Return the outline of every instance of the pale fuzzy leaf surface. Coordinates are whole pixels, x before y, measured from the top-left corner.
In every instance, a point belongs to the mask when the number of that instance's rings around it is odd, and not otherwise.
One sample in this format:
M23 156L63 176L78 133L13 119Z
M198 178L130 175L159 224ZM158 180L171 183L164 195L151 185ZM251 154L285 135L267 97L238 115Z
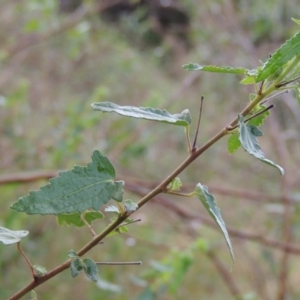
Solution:
M227 231L225 223L222 218L220 210L217 206L215 202L214 197L208 192L208 188L205 186L198 183L195 189L196 194L197 196L201 201L211 216L220 228L226 241L227 245L229 249L232 260L233 263L234 261L234 255L233 250L229 236L228 232Z
M35 272L35 274L37 277L41 277L45 275L47 272L46 268L42 267L44 266L37 265L33 265L33 268Z
M190 71L195 71L199 70L203 71L219 73L225 73L230 74L243 75L247 74L248 70L244 68L236 67L224 66L204 65L200 65L196 63L190 63L182 66L185 70Z
M118 207L111 205L110 205L105 208L105 212L111 212L115 213L119 215L120 213Z
M239 139L243 148L250 154L257 158L265 163L277 168L283 176L284 172L283 168L269 160L265 158L260 146L259 145L257 139L258 136L262 136L263 134L256 126L249 124L245 124L243 120L244 120L243 116L239 115L238 117L239 127Z
M137 203L135 203L131 200L129 199L124 201L124 206L127 212L130 213L131 213L137 210L138 208L138 207Z
M85 225L81 217L81 213L72 213L70 214L61 214L57 216L58 224L61 225L73 225L77 227L81 227ZM98 219L103 219L104 217L102 213L94 211L95 212L84 212L84 218L88 224L92 224L92 222Z
M122 202L124 181L114 181L115 177L115 171L113 166L107 157L102 155L99 150L94 150L92 157L92 162L85 167L76 166L71 170L60 172L58 177L50 179L50 184L41 187L39 191L31 191L29 195L22 197L16 202L12 204L11 208L15 210L29 214L54 214L54 215L78 212L80 213L89 209L93 209L98 211L102 204L106 203L111 199Z
M93 260L89 258L84 258L82 262L86 276L90 279L95 282L97 282L98 278L98 268L94 261Z
M189 112L186 108L181 114L170 114L168 111L146 107L122 106L109 102L98 102L91 105L93 109L97 111L108 112L115 112L121 115L134 118L143 119L162 122L175 125L183 126L185 127L191 124L191 117Z
M281 68L289 61L295 57L296 55L300 54L300 31L293 36L293 37L288 40L279 48L275 51L275 52L267 61L262 67L259 71L256 80L257 83L266 79L271 75L274 74Z
M74 258L78 256L76 252L72 249L68 251L68 255L70 258Z
M28 235L29 231L24 230L14 231L8 229L4 227L0 227L0 243L1 241L4 245L8 245L17 243L21 241L21 239L22 239Z

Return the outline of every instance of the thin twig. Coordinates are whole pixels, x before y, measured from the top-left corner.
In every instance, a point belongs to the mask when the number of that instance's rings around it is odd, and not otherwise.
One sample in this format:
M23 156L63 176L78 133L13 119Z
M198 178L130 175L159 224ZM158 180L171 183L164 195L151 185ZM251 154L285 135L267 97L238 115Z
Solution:
M200 126L200 123L202 114L202 110L204 97L202 96L201 95L200 108L198 119L197 128L195 135L194 141L193 143L192 150L193 152L196 148L196 146L198 135L199 130Z
M123 265L142 265L142 261L134 261L132 262L95 262L95 264L100 265L110 265L114 266Z
M35 278L35 272L33 266L30 261L29 259L25 253L22 249L19 241L17 244L17 247L19 251L22 255L26 261L29 267L33 278Z

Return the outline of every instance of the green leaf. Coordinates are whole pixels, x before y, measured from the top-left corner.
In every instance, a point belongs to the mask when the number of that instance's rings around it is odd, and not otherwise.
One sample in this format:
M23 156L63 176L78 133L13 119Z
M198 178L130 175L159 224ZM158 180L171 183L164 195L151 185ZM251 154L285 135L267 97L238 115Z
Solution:
M295 95L300 109L300 84L297 82L295 85L294 91L295 93Z
M300 25L300 20L293 18L290 19L296 23L296 24Z
M96 264L92 259L86 258L82 260L82 262L86 276L93 281L96 282L98 281L98 269Z
M39 265L33 265L33 268L35 272L35 276L40 277L44 276L47 272L46 268L43 267Z
M131 200L127 199L129 200L125 200L124 202L124 206L126 210L126 212L130 213L136 211L138 209L138 205Z
M0 243L1 241L4 245L8 245L17 243L21 241L21 239L22 239L28 235L29 231L23 230L17 231L13 231L3 227L0 227Z
M234 255L233 250L227 230L224 222L221 215L220 210L217 206L215 202L214 197L208 192L208 188L198 183L195 189L195 191L197 196L201 201L211 216L220 228L224 236L231 255L232 261L234 264Z
M247 85L254 84L256 81L256 76L247 76L241 80L240 83L241 84Z
M85 269L84 268L82 262L80 258L75 258L71 261L70 268L71 272L71 276L74 278L75 277L81 272Z
M256 81L257 82L263 81L271 75L275 73L281 68L289 61L293 58L300 53L300 32L297 32L293 37L288 40L279 48L275 51L275 52L267 61L262 67L259 71L258 74Z
M181 186L182 188L182 183L180 179L180 178L177 177L175 178L171 181L167 187L168 190L172 191L176 191L180 190Z
M65 225L63 224L69 225L73 225L77 227L81 227L85 225L86 225L83 221L81 217L81 213L75 213L71 214L61 214L57 216L58 224L61 225ZM88 211L89 212L84 212L84 218L87 222L88 224L92 224L92 222L98 219L103 219L104 217L102 213L100 212L95 212L97 211L92 212Z
M72 249L68 251L68 255L71 259L72 258L78 257L77 253L73 250Z
M262 113L256 117L250 120L247 124L250 124L258 127L262 125L267 117L271 114L270 113L269 111L264 111L266 112ZM263 109L266 107L262 106L260 107Z
M30 292L30 295L31 299L29 300L38 300L36 292L33 290Z
M91 105L93 109L97 111L108 112L115 112L121 115L136 118L162 122L175 125L183 126L187 126L191 124L191 117L189 112L186 108L181 114L177 114L171 115L168 111L146 107L140 107L140 108L132 106L120 106L116 104L109 102L98 102Z
M115 171L113 166L106 156L103 156L100 151L94 150L92 157L92 162L85 167L75 166L74 170L69 170L64 172L60 172L58 177L50 179L50 184L44 186L38 191L31 191L29 195L22 197L16 202L12 204L11 208L15 210L29 214L54 214L54 215L78 212L80 213L91 208L97 211L103 204L108 202L111 198L117 201L122 201L124 181L114 181L115 175Z
M190 71L196 71L198 70L210 72L223 73L232 74L243 75L247 74L248 70L244 68L236 67L238 68L227 66L219 66L207 65L203 66L196 63L190 63L182 66L185 70Z
M265 158L260 146L259 145L257 139L258 136L262 136L263 134L256 126L249 124L245 124L243 120L244 120L243 116L239 115L238 117L239 127L239 139L243 148L250 154L262 161L270 165L276 167L280 172L282 176L284 174L284 170L280 166Z
M228 145L227 143L228 152L231 154L235 152L241 145L240 141L239 140L238 134L234 133L233 134L232 133L228 139Z

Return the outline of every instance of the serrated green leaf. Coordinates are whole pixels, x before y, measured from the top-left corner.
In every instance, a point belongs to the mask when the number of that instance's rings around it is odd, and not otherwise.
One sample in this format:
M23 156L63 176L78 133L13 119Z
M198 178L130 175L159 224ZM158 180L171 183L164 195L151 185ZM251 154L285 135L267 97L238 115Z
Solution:
M117 234L128 233L128 228L124 225L119 227L115 230L110 232L107 236L108 237L109 237L113 236Z
M91 105L93 109L97 111L108 112L115 112L119 114L124 116L161 122L185 127L191 124L191 117L189 112L186 108L181 114L170 114L168 111L146 107L122 106L109 102L98 102Z
M81 213L75 213L71 214L61 214L57 216L58 224L61 225L65 225L63 224L69 225L73 225L77 227L81 227L85 225L86 225L83 221L81 217ZM87 211L89 212L84 212L84 218L88 224L92 224L92 222L98 219L103 219L104 217L102 213L100 212L93 212Z
M1 241L4 245L8 245L17 243L21 241L21 239L22 239L28 235L29 231L24 230L14 231L8 229L3 227L0 227L0 243Z
M293 36L293 37L288 40L275 51L275 52L267 61L262 67L259 71L257 76L256 81L257 82L263 81L271 75L277 72L281 68L289 61L293 58L300 53L300 31Z
M98 270L97 266L93 260L89 258L84 258L82 262L86 276L93 281L96 282L98 281Z
M118 215L120 214L118 207L111 205L110 205L105 208L105 212L112 212Z
M215 202L214 197L208 192L208 188L198 183L195 189L196 194L197 196L201 201L211 216L217 224L221 230L225 239L226 242L229 249L232 260L233 264L234 262L234 255L233 250L229 236L224 222L221 215L220 210L217 206Z
M107 203L111 198L117 201L122 201L124 181L114 181L115 177L115 171L113 166L107 157L102 155L97 149L92 156L92 162L85 167L76 166L71 170L60 172L58 177L50 179L50 184L41 187L39 191L31 191L29 195L22 197L16 202L12 204L11 208L20 212L25 212L28 214L54 214L54 215L78 212L80 213L91 208L98 211L102 204Z
M284 170L280 166L265 158L260 146L259 145L257 139L257 137L262 135L262 132L255 126L250 124L246 124L245 125L243 116L239 115L238 117L239 127L239 139L243 148L250 154L262 161L270 165L276 167L280 172L282 176L284 174Z
M75 277L81 272L84 270L84 267L80 258L75 258L71 261L70 268L71 272L71 276L74 278Z
M250 120L247 124L250 124L258 127L262 125L267 117L271 114L270 113L269 111L264 111L266 112L262 113L256 117ZM261 106L262 110L264 107L265 106Z
M228 146L228 152L231 154L235 152L241 145L240 141L239 140L238 134L234 133L233 135L232 133L228 139L227 148Z
M175 178L171 181L172 182L168 184L167 189L171 191L176 191L180 190L181 186L182 188L182 183L180 179L180 178L177 177Z
M127 199L129 200L125 200L124 202L124 206L126 210L126 212L130 213L136 211L138 209L138 205L131 200Z
M300 25L300 20L293 18L290 19L296 23L296 24Z
M219 73L223 73L232 74L243 75L247 74L248 70L244 68L236 67L225 66L221 66L205 65L203 66L196 63L190 63L182 66L185 70L190 71L195 71L199 70L203 71Z
M35 276L40 277L44 276L47 272L46 268L43 267L39 265L33 265L33 268L35 272Z
M71 259L72 258L78 257L77 253L73 250L72 249L68 251L68 255Z

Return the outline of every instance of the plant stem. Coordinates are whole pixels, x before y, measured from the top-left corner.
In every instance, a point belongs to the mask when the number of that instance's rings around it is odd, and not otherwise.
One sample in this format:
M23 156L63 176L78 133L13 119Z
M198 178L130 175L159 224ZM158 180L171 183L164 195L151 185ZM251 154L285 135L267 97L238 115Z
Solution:
M34 277L35 279L35 272L33 267L29 259L25 253L22 249L19 241L17 244L17 247L20 252L26 261L31 271L33 279Z

